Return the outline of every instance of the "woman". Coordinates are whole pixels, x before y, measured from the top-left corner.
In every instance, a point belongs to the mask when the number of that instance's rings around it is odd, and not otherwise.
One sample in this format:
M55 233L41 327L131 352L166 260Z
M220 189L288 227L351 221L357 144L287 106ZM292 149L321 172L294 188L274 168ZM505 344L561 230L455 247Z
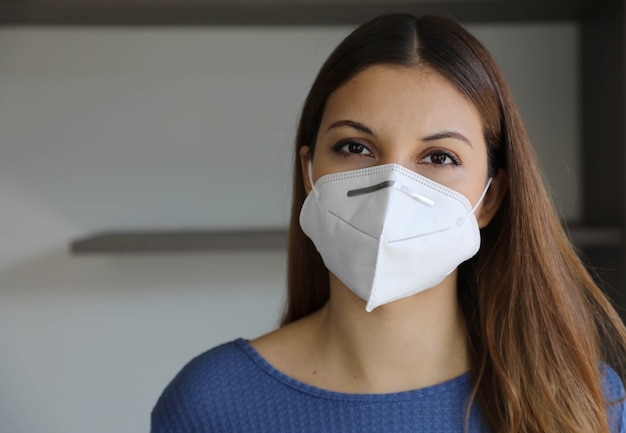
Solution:
M211 350L189 363L166 389L153 412L152 432L309 432L626 432L622 383L613 368L622 371L626 333L619 318L579 261L560 225L543 186L522 121L500 71L484 47L458 24L444 18L393 15L378 17L355 30L333 52L320 71L305 102L298 129L289 248L288 304L281 328L253 341L238 340Z

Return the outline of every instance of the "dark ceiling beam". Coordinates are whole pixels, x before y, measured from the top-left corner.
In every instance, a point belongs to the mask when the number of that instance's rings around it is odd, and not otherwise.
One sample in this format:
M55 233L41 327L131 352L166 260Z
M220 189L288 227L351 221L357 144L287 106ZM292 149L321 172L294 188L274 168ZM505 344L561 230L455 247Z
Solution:
M377 4L369 2L363 5L350 4L339 2L335 4L278 5L270 0L257 0L249 4L232 6L212 3L147 1L139 2L95 1L78 3L69 1L7 1L0 3L0 25L127 26L193 26L216 25L325 25L357 24L382 13L393 12L408 12L416 15L435 14L451 16L463 22L494 22L564 20L581 19L589 8L605 1L579 0L538 0L415 1L411 3L381 1Z

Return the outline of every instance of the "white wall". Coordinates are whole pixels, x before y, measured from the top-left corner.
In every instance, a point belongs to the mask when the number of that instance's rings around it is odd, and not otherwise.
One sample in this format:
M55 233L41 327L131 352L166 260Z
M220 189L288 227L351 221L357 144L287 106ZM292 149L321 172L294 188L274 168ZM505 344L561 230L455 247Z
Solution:
M545 178L553 194L553 199L564 220L571 222L580 222L582 215L582 174L580 155L582 129L580 115L581 102L579 65L580 61L579 44L579 27L573 23L513 26L484 26L473 28L475 34L488 46L503 70L524 118Z
M213 345L240 336L251 338L275 327L284 297L284 252L75 257L66 253L69 241L96 231L114 228L283 227L287 218L292 137L301 102L321 62L348 28L218 28L210 29L0 28L0 348L0 432L84 433L148 431L149 413L163 387L188 359ZM499 59L518 98L563 213L572 221L581 214L576 185L578 177L578 29L573 23L508 27L488 26L472 27Z

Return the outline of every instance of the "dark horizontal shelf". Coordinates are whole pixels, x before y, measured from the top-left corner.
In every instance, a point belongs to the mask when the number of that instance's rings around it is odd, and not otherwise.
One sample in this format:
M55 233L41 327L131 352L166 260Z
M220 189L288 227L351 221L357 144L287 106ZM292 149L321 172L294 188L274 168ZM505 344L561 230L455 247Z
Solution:
M624 231L621 227L615 226L578 226L574 225L567 228L571 240L574 245L579 248L610 247L616 247L624 244Z
M106 254L176 252L238 251L255 250L286 249L288 231L281 229L253 230L243 230L225 231L190 230L138 231L115 231L103 233L77 240L71 244L70 251L76 254ZM571 226L568 231L574 245L579 248L612 247L623 245L624 241L623 229L619 227L605 227Z
M116 231L103 233L77 240L71 244L70 248L73 253L80 254L105 253L137 253L170 252L219 251L235 250L239 251L252 250L285 249L287 242L287 230L275 229L263 230L211 231L202 230L194 231L189 230L139 231Z

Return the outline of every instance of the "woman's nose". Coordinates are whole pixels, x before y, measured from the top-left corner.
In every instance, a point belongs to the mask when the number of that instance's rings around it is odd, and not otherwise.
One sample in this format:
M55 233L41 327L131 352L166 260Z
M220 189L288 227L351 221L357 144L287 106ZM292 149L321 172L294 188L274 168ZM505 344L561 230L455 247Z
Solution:
M379 161L380 165L393 163L401 166L405 168L410 170L415 171L416 168L414 159L414 155L410 155L406 153L395 152L393 153L382 155Z

